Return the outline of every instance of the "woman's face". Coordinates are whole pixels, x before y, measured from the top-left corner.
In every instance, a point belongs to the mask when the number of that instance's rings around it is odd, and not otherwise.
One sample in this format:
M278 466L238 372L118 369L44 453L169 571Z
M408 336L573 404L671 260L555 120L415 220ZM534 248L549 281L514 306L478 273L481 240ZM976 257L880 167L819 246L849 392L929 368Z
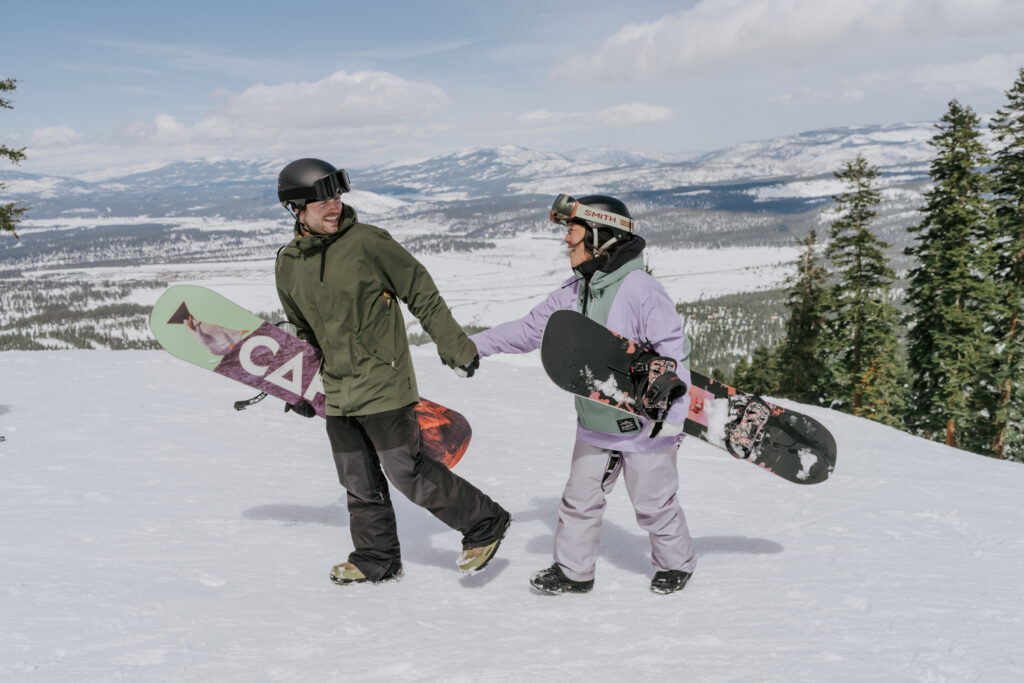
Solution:
M575 268L586 261L592 259L593 255L587 251L584 245L587 235L586 229L582 226L571 222L568 227L564 241L568 248L568 253L571 267Z

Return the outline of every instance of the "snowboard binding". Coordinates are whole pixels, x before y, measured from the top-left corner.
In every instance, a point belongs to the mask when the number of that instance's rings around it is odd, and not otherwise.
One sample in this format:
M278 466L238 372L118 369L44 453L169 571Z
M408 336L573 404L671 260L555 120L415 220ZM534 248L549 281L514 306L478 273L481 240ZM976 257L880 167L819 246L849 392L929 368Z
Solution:
M728 451L734 458L746 460L750 458L757 449L765 434L765 426L772 413L771 407L758 396L736 394L729 397L729 414L731 419L725 428L725 444Z
M657 422L664 420L672 403L686 393L687 385L676 376L677 362L670 358L658 355L651 350L640 355L630 366L630 373L634 386L634 394L637 398L639 411L644 417Z

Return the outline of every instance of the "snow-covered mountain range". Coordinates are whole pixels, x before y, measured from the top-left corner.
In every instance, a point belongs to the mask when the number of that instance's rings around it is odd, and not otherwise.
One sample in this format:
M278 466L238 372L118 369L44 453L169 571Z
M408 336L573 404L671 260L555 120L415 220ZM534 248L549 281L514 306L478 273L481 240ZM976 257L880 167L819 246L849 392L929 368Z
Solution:
M349 169L355 189L407 200L439 202L523 199L538 202L532 195L603 192L638 198L663 206L685 205L699 195L703 207L736 208L736 188L741 188L751 200L770 205L784 198L817 199L830 196L828 184L812 188L805 180L826 178L859 152L882 170L890 185L922 181L933 152L927 142L936 133L932 123L909 123L883 126L863 126L822 130L757 142L683 159L611 149L589 149L563 153L545 152L513 147L462 150L425 160ZM274 214L277 210L274 194L277 173L287 160L221 160L179 162L142 170L112 173L97 171L82 177L45 176L13 170L0 171L0 181L7 184L0 199L25 201L34 206L30 218L43 219L74 215L252 217ZM758 188L775 188L772 193L758 193Z

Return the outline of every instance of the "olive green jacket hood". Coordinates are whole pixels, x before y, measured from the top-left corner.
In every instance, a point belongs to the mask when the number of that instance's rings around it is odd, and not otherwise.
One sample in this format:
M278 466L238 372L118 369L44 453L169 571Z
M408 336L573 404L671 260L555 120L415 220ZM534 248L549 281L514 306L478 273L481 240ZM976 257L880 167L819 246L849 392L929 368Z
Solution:
M420 400L399 300L404 302L436 344L442 361L453 368L471 361L477 350L454 319L427 270L384 230L358 221L356 210L345 204L338 231L330 235L301 235L296 225L296 237L278 253L275 271L277 290L286 316L298 328L298 336L320 348L323 354L322 376L328 415L365 415L400 408Z

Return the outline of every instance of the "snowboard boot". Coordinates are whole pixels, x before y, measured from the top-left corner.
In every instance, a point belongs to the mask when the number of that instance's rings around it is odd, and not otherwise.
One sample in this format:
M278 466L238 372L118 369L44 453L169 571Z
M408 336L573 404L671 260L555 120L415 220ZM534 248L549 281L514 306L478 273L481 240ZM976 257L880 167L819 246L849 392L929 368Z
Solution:
M341 585L346 585L358 583L373 583L373 584L397 581L402 577L403 572L401 563L393 564L381 579L374 581L370 579L360 570L353 564L348 561L333 567L330 574L331 581Z
M484 569L494 556L501 542L506 534L511 523L511 516L502 531L500 536L494 541L486 545L469 548L464 549L457 560L457 565L459 569L468 574L478 572Z
M670 571L658 571L654 576L651 583L651 591L660 594L669 594L683 589L690 578L693 574L678 570L672 570Z
M530 580L531 586L540 591L553 594L570 593L587 593L592 590L594 583L593 579L586 581L575 581L567 577L556 562L550 567L534 574Z

